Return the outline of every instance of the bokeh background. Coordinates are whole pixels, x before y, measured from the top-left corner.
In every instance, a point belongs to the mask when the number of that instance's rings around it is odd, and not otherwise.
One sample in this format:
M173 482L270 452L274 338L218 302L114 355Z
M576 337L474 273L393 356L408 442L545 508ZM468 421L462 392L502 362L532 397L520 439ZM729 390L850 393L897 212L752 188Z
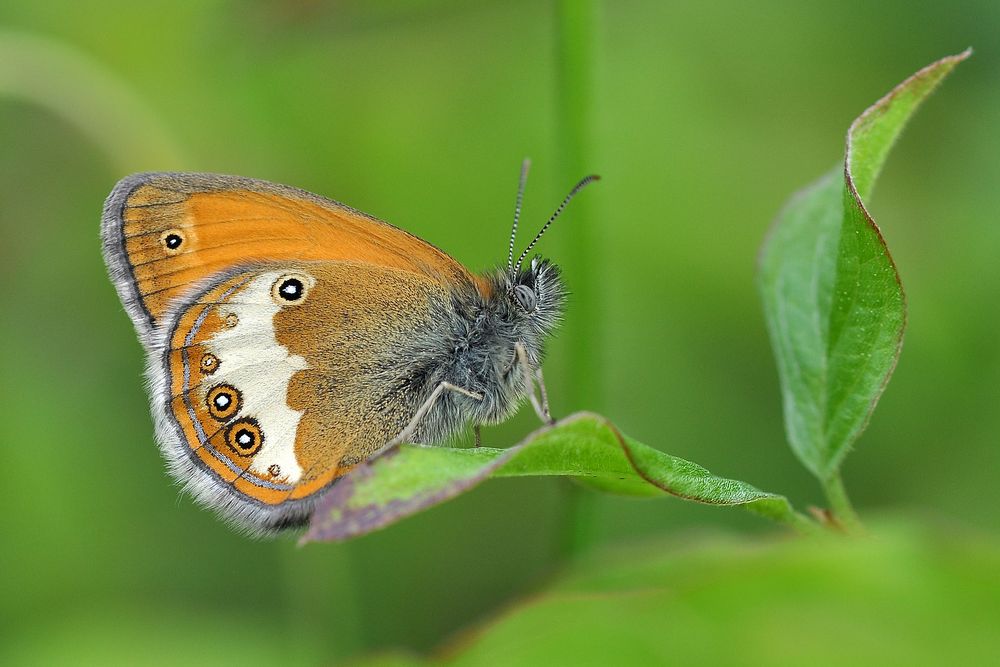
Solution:
M427 651L544 586L572 557L653 539L683 547L706 531L722 531L741 540L772 540L777 530L749 514L670 501L637 501L587 495L561 479L492 481L463 498L351 543L297 548L293 539L254 542L235 534L171 485L152 439L139 344L104 271L97 237L101 202L119 178L134 171L182 169L240 174L291 184L346 202L421 235L477 270L503 260L520 159L533 157L523 229L539 226L584 167L603 176L547 235L540 250L563 265L574 294L565 331L553 344L546 372L555 412L598 409L643 442L790 497L798 507L823 503L817 487L784 444L777 380L754 282L755 252L783 200L839 160L848 123L895 84L930 61L972 45L977 50L918 114L888 164L870 208L883 227L909 293L909 329L897 373L843 474L863 516L893 515L958 525L989 540L999 531L1000 293L1000 129L1000 6L995 2L669 2L626 0L599 4L592 48L593 84L583 151L567 157L566 129L575 117L559 67L557 7L549 2L265 1L33 2L0 3L0 450L6 476L0 491L0 663L76 663L139 654L147 661L323 664L375 650ZM485 434L486 445L506 446L537 425L529 410ZM596 254L580 254L577 233L589 235Z

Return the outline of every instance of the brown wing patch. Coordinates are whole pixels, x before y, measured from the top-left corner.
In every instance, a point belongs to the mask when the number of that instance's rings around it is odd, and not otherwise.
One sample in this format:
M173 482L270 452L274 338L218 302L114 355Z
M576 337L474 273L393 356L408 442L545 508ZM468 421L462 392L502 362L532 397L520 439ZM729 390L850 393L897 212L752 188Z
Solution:
M304 497L321 489L378 450L404 427L416 408L406 400L414 393L397 384L413 360L400 356L400 351L411 346L414 333L430 325L429 301L446 298L444 290L432 281L412 273L352 263L320 263L309 269L316 282L302 307L284 309L275 316L275 337L293 353L308 360L308 368L297 372L289 384L288 405L303 412L295 444L296 456L303 468L303 476L292 497Z
M165 312L170 302L188 292L194 284L212 275L247 263L275 261L353 260L432 277L444 282L473 281L486 293L489 287L447 254L407 232L335 202L292 188L239 177L181 174L140 174L124 180L116 187L105 206L104 240L106 256L124 300L137 302L130 310L141 331L148 331Z
M408 400L414 393L399 385L410 360L399 356L419 328L429 323L431 300L445 298L446 292L436 282L413 272L353 262L317 262L261 268L223 279L194 300L178 317L170 336L167 362L171 388L170 411L184 436L190 454L222 483L259 502L274 505L306 498L323 489L380 448L400 431L416 409Z

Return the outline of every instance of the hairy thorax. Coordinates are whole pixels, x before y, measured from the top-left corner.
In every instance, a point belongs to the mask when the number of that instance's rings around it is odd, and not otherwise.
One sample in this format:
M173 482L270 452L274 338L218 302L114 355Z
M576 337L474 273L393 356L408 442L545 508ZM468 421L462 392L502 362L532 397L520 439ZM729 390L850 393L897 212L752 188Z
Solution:
M529 372L542 364L545 340L557 324L561 314L564 291L555 266L532 263L530 280L537 291L537 302L532 312L527 312L512 298L512 278L504 271L484 276L487 291L473 284L460 287L445 295L431 294L428 311L429 317L424 326L415 330L405 357L414 360L399 382L409 388L409 402L414 410L419 408L443 381L479 396L475 398L453 391L443 392L417 430L415 440L428 444L446 439L469 425L490 424L502 421L518 409L530 390ZM524 359L519 358L517 348L522 348Z

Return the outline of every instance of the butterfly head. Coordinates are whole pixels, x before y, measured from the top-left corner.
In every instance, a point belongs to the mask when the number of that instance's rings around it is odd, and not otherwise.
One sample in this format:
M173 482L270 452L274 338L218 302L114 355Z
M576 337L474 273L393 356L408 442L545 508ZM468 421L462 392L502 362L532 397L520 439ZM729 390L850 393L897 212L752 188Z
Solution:
M507 328L506 338L524 343L528 348L539 347L546 336L550 334L557 326L562 314L567 292L558 266L546 259L536 256L519 268L516 273L509 269L499 269L491 277L494 296L494 307Z
M506 268L499 269L491 278L493 291L495 295L494 306L506 326L503 339L524 344L533 364L540 363L541 350L545 337L553 331L560 320L566 296L566 290L557 266L548 260L536 256L526 263L529 253L575 195L588 184L599 179L596 175L587 176L577 183L515 261L514 250L524 190L530 161L526 160L522 164Z

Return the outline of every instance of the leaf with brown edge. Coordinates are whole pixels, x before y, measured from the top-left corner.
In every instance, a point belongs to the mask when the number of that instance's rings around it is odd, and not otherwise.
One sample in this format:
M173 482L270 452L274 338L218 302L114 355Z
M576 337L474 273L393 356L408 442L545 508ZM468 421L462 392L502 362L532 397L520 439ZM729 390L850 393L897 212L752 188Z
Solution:
M646 446L621 433L608 419L595 414L582 412L567 417L551 427L541 428L510 449L479 448L467 449L412 445L405 445L358 468L337 483L320 502L301 541L341 541L369 533L467 492L489 478L533 476L566 476L576 478L595 490L637 497L675 496L704 504L740 506L758 514L803 528L810 523L796 513L783 496L764 492L744 482L718 477L698 465Z
M972 53L968 51L936 61L907 79L859 116L849 128L844 163L792 198L774 224L761 252L759 286L781 383L787 437L792 448L804 465L823 481L835 478L845 455L863 431L891 375L899 355L906 320L905 299L899 275L880 230L864 204L892 146L912 114L953 68Z

